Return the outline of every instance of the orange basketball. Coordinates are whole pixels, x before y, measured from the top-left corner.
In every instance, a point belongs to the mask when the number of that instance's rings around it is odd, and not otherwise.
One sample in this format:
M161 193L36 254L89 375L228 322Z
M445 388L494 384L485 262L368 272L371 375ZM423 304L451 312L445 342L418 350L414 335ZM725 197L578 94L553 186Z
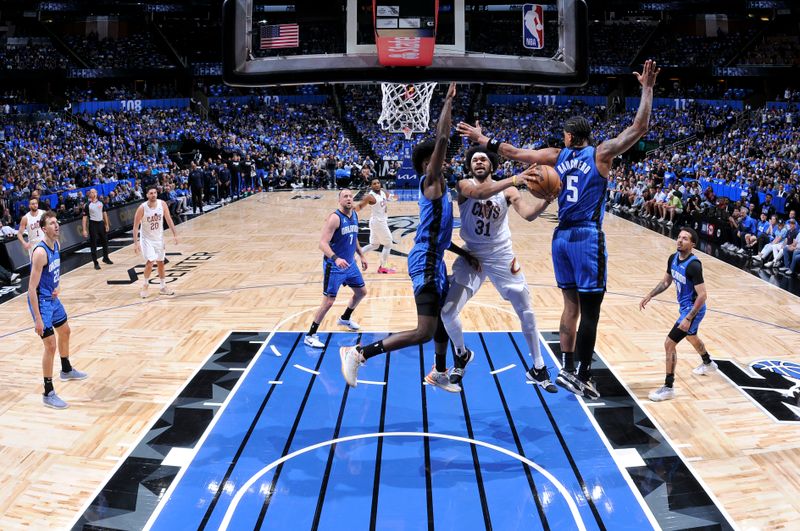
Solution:
M544 179L540 182L531 184L533 183L528 182L528 188L532 195L545 200L549 196L557 196L561 188L561 181L559 176L553 167L541 165L537 169Z

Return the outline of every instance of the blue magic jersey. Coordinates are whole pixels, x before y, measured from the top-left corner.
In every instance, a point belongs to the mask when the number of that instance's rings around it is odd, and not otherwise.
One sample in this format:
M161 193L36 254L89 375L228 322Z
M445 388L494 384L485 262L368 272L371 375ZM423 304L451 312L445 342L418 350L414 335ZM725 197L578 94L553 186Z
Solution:
M580 148L565 148L560 151L555 168L561 180L562 185L558 200L559 207L558 212L559 226L567 226L590 222L602 224L606 197L607 179L599 173L595 161L595 147L591 146Z
M676 288L677 300L682 311L692 307L697 297L697 293L694 285L703 283L702 271L702 267L700 262L695 255L691 254L683 261L680 260L680 254L677 252L672 255L669 264L669 272L673 279ZM705 310L705 305L702 306L701 312Z
M44 249L47 255L47 262L43 268L39 284L37 288L37 296L44 298L51 299L54 290L59 286L60 274L60 259L59 246L58 242L54 242L54 248L50 249L43 240L36 246Z
M435 200L430 200L421 193L418 202L420 211L419 216L419 223L414 240L415 244L412 252L428 261L435 260L442 260L444 253L449 247L451 243L453 224L453 208L449 190L445 189L443 196ZM420 182L420 190L422 188L425 177Z
M338 257L342 258L352 265L357 245L358 231L358 217L354 209L349 217L337 209L335 212L339 218L339 226L334 232L329 243L333 251ZM326 257L325 261L334 262Z

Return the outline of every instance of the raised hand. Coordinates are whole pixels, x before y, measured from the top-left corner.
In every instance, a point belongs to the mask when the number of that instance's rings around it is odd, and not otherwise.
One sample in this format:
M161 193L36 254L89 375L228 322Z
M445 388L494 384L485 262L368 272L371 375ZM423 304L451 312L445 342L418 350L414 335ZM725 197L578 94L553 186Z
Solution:
M450 83L446 96L448 98L454 98L456 94L456 83L452 82L454 83Z
M478 142L482 134L482 128L477 120L475 126L471 126L471 125L465 122L460 122L456 127L457 132L463 137L467 138L473 142Z
M656 78L660 71L654 60L647 60L644 64L643 70L641 74L637 72L632 72L636 77L638 82L645 88L652 88L655 84Z

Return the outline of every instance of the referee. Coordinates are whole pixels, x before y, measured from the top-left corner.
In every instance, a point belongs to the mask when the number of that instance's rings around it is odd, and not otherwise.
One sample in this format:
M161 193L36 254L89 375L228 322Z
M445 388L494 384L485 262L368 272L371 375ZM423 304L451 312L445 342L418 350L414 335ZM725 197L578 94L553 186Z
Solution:
M111 265L114 263L108 258L108 243L107 232L110 230L109 219L105 211L103 202L98 200L97 190L91 189L88 194L89 202L85 205L82 221L83 236L90 238L90 247L95 270L99 270L100 266L98 262L96 246L99 240L103 248L103 263ZM88 232L87 229L87 219L88 221Z

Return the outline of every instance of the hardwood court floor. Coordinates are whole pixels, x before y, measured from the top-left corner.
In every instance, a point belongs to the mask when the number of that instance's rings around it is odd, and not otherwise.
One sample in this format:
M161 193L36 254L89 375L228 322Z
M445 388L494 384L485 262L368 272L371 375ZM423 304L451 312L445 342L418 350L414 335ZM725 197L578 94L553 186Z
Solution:
M336 192L322 192L322 200L292 199L289 193L262 194L217 210L179 226L180 245L169 243L167 250L183 253L170 259L177 296L138 298L139 285L108 285L106 281L129 279L128 270L141 262L130 246L113 254L116 265L97 272L87 265L62 277L62 297L73 331L71 346L73 364L91 374L86 382L56 382L56 390L72 407L60 412L41 406L41 342L34 334L24 296L0 306L0 373L4 375L0 409L0 529L44 526L57 529L69 526L117 464L200 365L231 330L304 330L319 302L322 271L317 243L324 216L336 207ZM673 290L667 291L644 312L638 310L639 299L661 278L674 242L634 224L608 214L605 224L609 254L609 291L604 302L597 349L679 448L698 474L742 529L789 529L800 516L800 424L776 423L720 374L702 378L690 373L698 360L689 345L680 344L675 401L647 404L647 393L663 383L663 339L677 316ZM709 294L709 310L700 332L713 357L733 359L743 366L756 359L788 360L797 351L800 323L800 299L713 258L702 255ZM549 242L554 220L552 214L530 224L510 214L515 250L530 284L540 330L557 330L562 297L554 284ZM402 257L393 259L401 272L393 276L375 275L378 255L372 252L366 280L370 295L353 314L366 331L410 328L415 318L411 287ZM463 318L467 331L517 330L518 322L492 287L486 288L466 307ZM390 216L417 215L415 202L391 203ZM346 300L343 296L321 327L336 331L335 319ZM405 252L412 246L411 234L399 242Z

